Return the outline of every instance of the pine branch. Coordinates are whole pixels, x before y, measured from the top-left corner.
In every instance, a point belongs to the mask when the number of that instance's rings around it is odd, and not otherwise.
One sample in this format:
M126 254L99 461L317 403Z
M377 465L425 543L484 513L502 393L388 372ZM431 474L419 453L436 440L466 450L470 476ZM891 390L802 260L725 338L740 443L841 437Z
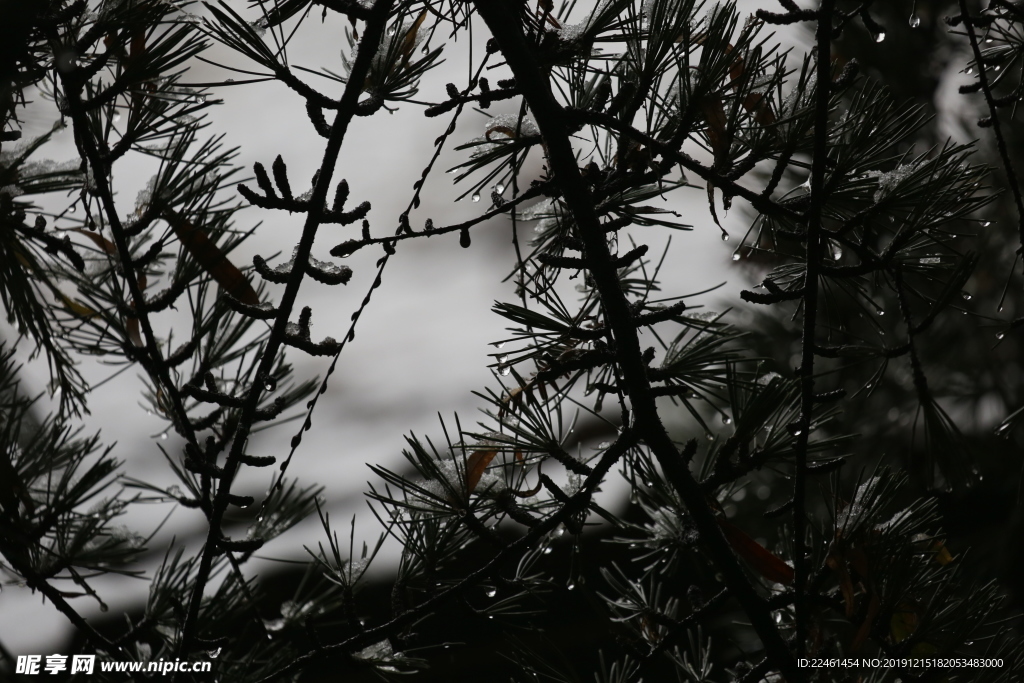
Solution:
M317 230L323 219L323 210L342 144L352 118L356 115L363 84L383 35L393 0L378 0L372 10L347 84L337 104L337 111L310 200L310 205L293 262L301 266L293 269L278 307L278 314L263 352L256 375L257 380L248 391L224 466L224 475L218 482L206 543L192 588L178 649L179 654L189 653L199 628L198 615L221 535L221 523L231 495L231 486L240 466L244 447L254 421L259 400L265 389L260 380L270 377L277 354L283 343L288 322L304 276Z
M805 258L806 273L803 290L803 309L804 313L801 343L800 390L800 414L797 422L793 506L794 524L793 537L796 605L796 643L798 656L805 656L810 618L806 599L808 568L806 543L807 523L806 498L807 454L815 401L815 385L814 370L817 327L819 266L821 259L822 226L825 202L825 178L828 156L828 130L832 80L831 47L834 0L823 0L819 8L816 32L816 69L817 73L814 124L814 143L810 180L811 188Z
M549 161L585 243L589 269L598 289L608 325L615 338L617 359L632 406L637 434L648 444L686 504L730 591L742 605L773 663L787 676L799 681L798 669L767 608L748 581L726 541L699 487L692 477L662 424L651 392L631 310L623 294L609 249L590 194L581 176L568 137L567 116L552 96L548 82L520 31L514 14L505 2L479 2L474 5L496 39L528 103L547 146Z
M1019 242L1018 254L1024 254L1024 199L1014 166L1010 158L1007 144L1003 131L985 62L982 54L974 24L970 19L969 9L966 0L958 0L960 15L965 19L964 26L978 71L978 80L990 115L985 120L985 127L992 127L997 149L1013 197L1017 213ZM979 121L979 127L983 122Z

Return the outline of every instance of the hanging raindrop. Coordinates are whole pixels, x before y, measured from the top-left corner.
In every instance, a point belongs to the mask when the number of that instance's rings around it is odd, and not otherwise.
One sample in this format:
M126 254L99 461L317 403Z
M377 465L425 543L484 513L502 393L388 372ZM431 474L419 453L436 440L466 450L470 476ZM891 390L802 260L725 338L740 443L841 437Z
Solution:
M505 186L500 183L495 186L495 190L498 194L502 194L505 190Z
M972 299L972 295L968 292L963 290L962 295L963 299L968 301Z
M733 421L732 418L727 415L723 415L722 418L722 423L726 425L730 425Z
M880 43L884 41L886 37L886 36L885 32L879 32L875 37L875 41L876 43Z
M119 122L121 119L121 114L119 111L115 111L111 117L114 123Z
M732 255L732 260L735 261L739 261L740 259L741 258L739 253L737 252Z
M909 19L909 26L912 28L917 28L921 25L921 20L919 16L914 12Z
M502 376L508 376L511 371L510 365L500 365L499 368L499 374Z
M722 241L729 241L730 237L728 233L724 232L723 232L721 236Z
M493 598L496 596L496 592L497 592L495 588L491 588L486 591L487 598Z
M480 201L480 194L477 192L472 195L472 201L475 203Z
M471 243L471 239L470 234L468 228L463 228L460 232L460 245L462 248L466 248L470 247Z

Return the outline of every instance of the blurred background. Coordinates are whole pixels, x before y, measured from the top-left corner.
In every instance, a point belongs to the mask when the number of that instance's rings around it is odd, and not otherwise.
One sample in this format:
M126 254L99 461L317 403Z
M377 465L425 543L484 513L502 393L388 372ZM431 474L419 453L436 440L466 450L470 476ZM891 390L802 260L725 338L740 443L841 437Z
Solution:
M402 470L403 433L439 435L438 413L449 421L458 412L464 426L473 424L482 402L470 392L497 385L488 366L494 363L492 343L505 338L503 319L489 312L493 302L514 300L512 283L501 281L515 263L510 220L500 217L473 231L472 247L461 249L456 234L401 242L333 376L289 472L303 483L323 485L326 507L340 530L356 515L356 538L372 542L380 530L362 495L371 476L367 462ZM1015 237L1006 201L993 208L993 227L972 240L984 256L971 284L972 302L963 306L970 315L942 324L924 352L927 372L938 374L937 385L964 397L952 409L990 474L969 496L944 495L940 500L953 540L971 538L982 559L971 566L982 576L1001 579L1020 596L1013 572L1024 560L1007 542L1021 523L1015 500L1020 466L1019 442L995 437L991 430L1021 399L1017 346L1011 339L995 347L998 319L1008 320L1021 304L1019 275L997 319L997 301L1011 269ZM962 141L976 138L974 104L956 92L966 82L964 45L941 22L954 3L923 1L880 3L871 9L887 32L883 43L856 25L835 46L836 59L858 58L868 75L891 87L898 99L926 106L935 116L920 142L926 147L949 137ZM738 291L759 280L772 264L743 248L738 262L731 258L753 219L739 203L720 219L731 240L725 241L708 213L705 189L700 185L671 193L663 207L680 212L693 231L673 233L667 268L662 269L663 289L672 296L724 285L697 300L713 311L732 309L725 320L753 330L754 348L787 369L797 336L786 311L753 310L739 300ZM352 202L371 201L370 221L377 236L392 232L439 134L448 126L449 117L425 118L421 108L406 104L393 111L353 121L335 177L349 180ZM210 133L224 136L225 146L239 146L237 162L244 170L282 154L297 187L318 168L322 147L298 98L276 83L213 86L210 93L224 103L209 110ZM100 431L129 476L165 486L173 483L159 448L175 454L181 446L163 421L139 404L139 373L83 359L82 374L100 384L91 397L85 432ZM898 459L910 457L907 435L914 409L911 392L896 376L847 406L842 427L863 435L858 452ZM8 584L0 595L0 640L15 654L68 650L71 631L64 617L24 589ZM347 260L355 275L345 288L305 283L298 304L313 307L314 336L344 337L350 316L371 286L379 252L366 250ZM151 546L154 568L173 537L195 546L206 525L196 512L167 505L137 505L125 524L144 535L162 525ZM249 209L237 215L241 229L265 221L236 254L237 264L249 264L253 255L290 254L301 227L300 217ZM410 221L417 227L430 217L439 228L485 212L487 202L454 201L466 188L452 185L453 176L434 172ZM291 64L340 69L340 52L349 53L341 21L308 21L302 39L289 47ZM318 521L310 520L261 550L255 569L270 577L323 538ZM445 45L445 64L422 80L418 100L443 101L446 83L465 84L469 46L463 38ZM83 601L78 606L92 620L138 609L148 589L145 581L123 579L95 584L111 608L108 616ZM440 172L465 161L468 154L453 148L483 134L487 117L467 111L438 162ZM143 161L125 161L116 172L115 185L127 213L154 170ZM45 395L50 381L44 361L31 359L32 345L23 339L17 345L25 387ZM300 422L254 434L249 453L282 456ZM25 138L49 130L57 115L51 102L37 101L26 114ZM811 38L798 27L775 29L783 50L792 49L789 68L797 68ZM215 84L237 76L209 64L195 63L186 83ZM329 361L291 352L298 379L324 375ZM320 258L359 228L325 227L313 253ZM43 156L62 161L76 156L70 130L57 134ZM659 253L669 239L664 229L633 227L632 236ZM235 491L259 497L269 484L266 474L246 472ZM386 578L397 555L388 545L371 571L371 580ZM625 488L606 490L606 507L621 513L628 505ZM240 57L216 48L206 58L243 67ZM869 368L848 369L852 386L869 381ZM488 113L516 113L518 105L500 101ZM540 159L533 157L521 185L538 175ZM18 334L0 320L0 337L11 342ZM257 18L244 2L231 1L243 17ZM750 13L765 3L743 0L739 9ZM479 55L487 36L477 30L473 50ZM600 440L601 434L581 429L580 440ZM317 87L331 94L341 87L324 81ZM983 141L979 156L992 158Z

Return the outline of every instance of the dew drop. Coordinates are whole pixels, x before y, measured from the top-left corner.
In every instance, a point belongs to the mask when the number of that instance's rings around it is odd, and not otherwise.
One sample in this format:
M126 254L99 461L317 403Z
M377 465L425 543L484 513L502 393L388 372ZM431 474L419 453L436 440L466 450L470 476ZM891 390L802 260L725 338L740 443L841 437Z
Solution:
M973 74L973 67L968 67L965 72L967 76Z
M842 258L843 254L842 248L835 244L832 244L831 247L832 254L832 258L834 261L838 261Z
M562 537L565 533L565 527L560 525L552 532L552 536L557 538Z
M495 190L498 194L502 194L505 190L505 186L500 183L495 186Z
M504 363L507 359L507 354L502 353L504 354L500 354L496 357L496 361L499 363Z
M467 248L471 246L471 240L470 233L468 228L463 228L460 232L460 246L463 248Z
M231 78L227 78L229 79L226 79L226 83L230 84L235 82L235 79Z
M163 432L165 433L161 433L160 438L162 440L166 440L168 439L168 435L167 432Z
M982 223L982 227L988 227L991 225L991 221L985 221Z
M207 651L207 655L210 659L214 659L218 658L221 653L222 649L223 648L219 648L219 647L213 650Z
M276 388L276 382L273 378L269 378L265 380L264 385L266 391L274 391Z
M876 43L880 43L884 41L886 37L886 36L885 32L878 32L880 33L876 34L874 39Z
M552 552L552 548L550 547L545 547L542 552L544 555L548 555Z
M721 236L722 241L729 241L730 237L728 233L723 232Z
M910 16L909 21L909 26L912 28L917 28L921 25L921 20L919 16L915 13Z
M495 588L491 588L486 591L487 598L493 598L495 597L497 592Z
M1005 333L1001 332L996 335L996 339L999 340L1003 340L1005 337Z
M75 214L77 211L77 205L72 204L67 210L67 214Z
M611 443L607 441L602 441L602 442L598 444L598 449L604 450L610 447Z
M109 611L109 608L105 603L101 603L99 607L101 612L105 613Z
M972 295L968 292L963 290L962 295L963 299L968 301L972 299Z
M722 423L726 425L730 425L733 421L732 418L727 415L723 415L722 418Z
M569 590L571 591L575 589L575 583L574 583L570 581L567 585L567 590Z
M710 442L710 441L714 441L716 439L716 435L710 432L706 432L705 435L706 440Z
M500 365L499 368L499 374L502 376L508 376L511 371L510 365Z
M475 204L476 203L480 201L480 194L475 192L472 196L472 200Z
M735 261L739 261L740 259L741 258L739 253L737 252L732 255L732 260Z

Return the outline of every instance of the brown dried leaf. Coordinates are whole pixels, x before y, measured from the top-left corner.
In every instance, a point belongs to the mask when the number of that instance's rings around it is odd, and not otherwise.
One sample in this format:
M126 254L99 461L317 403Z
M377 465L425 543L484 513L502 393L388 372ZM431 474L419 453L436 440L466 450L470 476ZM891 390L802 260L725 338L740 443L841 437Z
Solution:
M144 341L141 336L139 319L135 317L128 317L126 321L126 325L129 337L135 346L140 347L145 345ZM138 286L143 292L147 286L147 279L145 274L139 274L137 280ZM133 308L139 307L139 302L137 299L133 301Z
M902 602L893 613L890 619L890 632L894 642L899 643L910 637L917 629L919 621L919 614L916 606L908 602Z
M718 516L719 523L727 540L736 553L755 569L760 575L769 580L778 583L788 585L794 581L794 569L780 558L769 551L743 531L723 518Z
M423 10L414 22L404 37L401 49L402 60L401 65L403 68L407 66L415 50L417 34L427 15L427 10Z
M71 231L80 233L88 238L101 250L107 254L113 256L117 256L117 249L115 245L97 232L93 232L85 229L76 228Z
M850 644L849 651L851 654L857 652L869 636L875 620L879 613L881 605L880 599L876 592L871 591L867 612L864 619Z
M62 293L59 293L59 296L67 308L80 317L87 318L91 318L97 316L98 312L83 304L73 299Z
M487 467L497 454L498 450L487 450L485 451L475 451L467 458L466 469L466 480L467 492L471 493L474 491Z
M845 611L847 618L851 618L854 614L856 610L853 582L842 557L834 550L827 556L826 564L837 573L838 577L839 585L843 598L845 607Z
M932 545L932 551L935 552L935 558L936 562L943 566L947 565L954 561L956 557L953 557L942 540L936 540Z
M183 216L168 212L166 218L182 244L203 268L217 283L236 299L247 305L259 305L260 301L254 289L241 272L225 255L202 228L195 226Z

